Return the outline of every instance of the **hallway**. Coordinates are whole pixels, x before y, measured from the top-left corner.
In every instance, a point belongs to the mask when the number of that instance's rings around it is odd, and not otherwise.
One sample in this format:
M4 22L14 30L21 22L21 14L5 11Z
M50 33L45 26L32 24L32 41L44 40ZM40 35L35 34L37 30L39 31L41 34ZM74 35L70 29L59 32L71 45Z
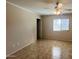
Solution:
M71 52L72 48L72 43L69 41L65 41L51 40L46 40L42 39L40 40L36 41L38 42L33 43L30 45L22 49L9 57L6 59L72 59L72 50Z

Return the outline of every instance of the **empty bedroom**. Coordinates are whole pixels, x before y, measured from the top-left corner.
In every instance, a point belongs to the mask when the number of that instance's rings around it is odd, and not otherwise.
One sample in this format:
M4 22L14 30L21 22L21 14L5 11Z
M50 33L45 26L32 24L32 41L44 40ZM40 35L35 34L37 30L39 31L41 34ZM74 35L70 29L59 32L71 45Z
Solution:
M72 59L72 0L6 0L6 59Z

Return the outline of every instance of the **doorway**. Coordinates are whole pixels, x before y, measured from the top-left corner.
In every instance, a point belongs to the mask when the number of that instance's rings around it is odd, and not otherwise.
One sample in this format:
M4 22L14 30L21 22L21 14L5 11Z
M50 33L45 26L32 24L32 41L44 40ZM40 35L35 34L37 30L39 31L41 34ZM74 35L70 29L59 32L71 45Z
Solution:
M40 39L40 19L37 19L37 40Z

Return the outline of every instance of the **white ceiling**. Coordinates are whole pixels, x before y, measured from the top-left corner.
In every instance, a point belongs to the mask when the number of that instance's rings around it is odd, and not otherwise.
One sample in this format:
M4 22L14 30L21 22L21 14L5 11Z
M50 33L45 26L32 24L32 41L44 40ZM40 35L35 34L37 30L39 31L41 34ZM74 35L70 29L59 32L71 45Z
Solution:
M53 15L55 10L54 8L55 8L57 0L50 0L52 2L48 3L49 0L8 0L7 1L18 5L24 8L29 8L27 9L31 10L36 13L42 15ZM63 13L63 14L66 13L72 13L72 9L71 11L72 7L72 0L62 0L63 6L63 10L64 8Z

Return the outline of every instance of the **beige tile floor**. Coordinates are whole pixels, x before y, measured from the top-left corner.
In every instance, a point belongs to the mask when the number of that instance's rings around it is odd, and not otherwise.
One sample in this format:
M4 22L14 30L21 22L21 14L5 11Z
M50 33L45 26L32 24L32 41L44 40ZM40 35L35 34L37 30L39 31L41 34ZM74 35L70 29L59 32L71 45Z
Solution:
M72 42L61 41L53 40L36 40L38 41L26 47L12 55L15 57L9 57L6 59L72 59Z

